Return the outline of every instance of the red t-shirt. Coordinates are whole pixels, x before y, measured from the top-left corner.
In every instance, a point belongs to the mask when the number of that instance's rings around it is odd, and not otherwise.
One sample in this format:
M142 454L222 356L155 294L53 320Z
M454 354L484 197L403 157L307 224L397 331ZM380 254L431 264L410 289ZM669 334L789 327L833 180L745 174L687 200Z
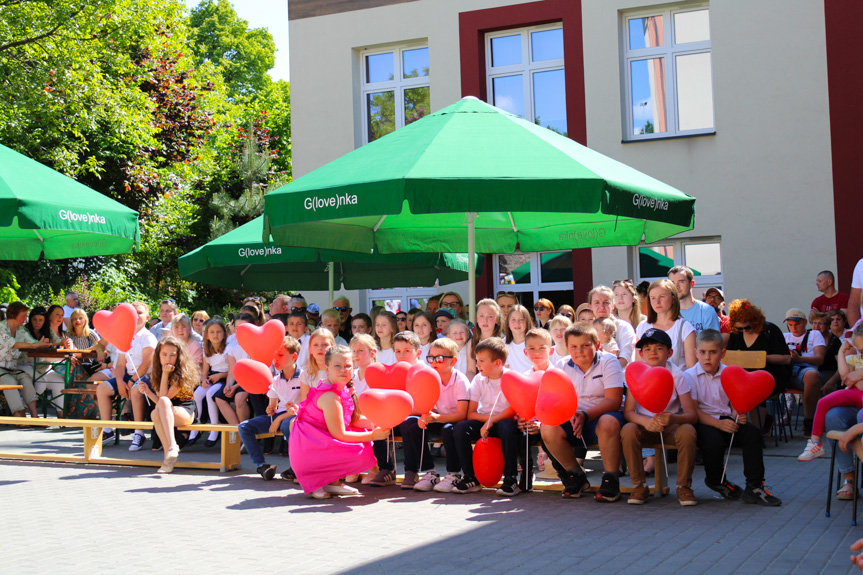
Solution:
M810 307L825 313L831 311L843 309L847 309L849 300L849 295L842 292L837 292L837 294L831 298L822 295L814 299Z

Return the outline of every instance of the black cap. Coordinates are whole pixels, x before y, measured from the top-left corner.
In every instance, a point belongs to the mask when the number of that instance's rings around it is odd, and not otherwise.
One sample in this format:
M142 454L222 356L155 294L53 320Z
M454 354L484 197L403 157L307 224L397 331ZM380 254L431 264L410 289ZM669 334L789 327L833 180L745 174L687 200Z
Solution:
M454 319L453 315L446 309L440 309L435 313L434 318L435 320L440 317L445 317L451 320Z
M652 342L663 344L670 349L672 349L672 343L670 338L665 331L655 328L649 328L642 336L636 344L636 348L640 349L645 345Z

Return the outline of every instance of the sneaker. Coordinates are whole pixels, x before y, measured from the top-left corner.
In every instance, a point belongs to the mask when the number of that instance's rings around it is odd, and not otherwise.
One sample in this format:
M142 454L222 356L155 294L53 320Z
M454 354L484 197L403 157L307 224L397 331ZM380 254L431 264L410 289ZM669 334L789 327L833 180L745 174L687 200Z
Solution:
M692 489L689 487L682 486L678 486L676 490L678 500L681 506L693 506L697 505L697 500Z
M641 485L634 487L627 500L627 504L642 505L647 502L650 495L650 491L646 485Z
M738 500L742 497L743 490L741 487L731 482L726 479L720 483L714 483L705 478L704 482L707 487L719 493L724 499L733 500Z
M257 471L261 476L264 480L269 481L273 479L275 475L276 471L276 465L271 465L263 464L257 467Z
M462 494L467 493L478 492L482 490L482 486L475 477L469 477L467 476L454 482L451 491L453 493L457 493Z
M452 473L448 473L445 477L439 480L439 481L433 488L434 491L444 493L449 493L453 491L454 485L460 478L459 474Z
M374 486L380 487L384 486L393 485L396 483L396 475L394 470L380 470L368 484Z
M618 500L621 495L618 477L612 473L607 472L603 474L601 484L595 496L595 501L600 502L614 502Z
M283 480L289 481L297 484L297 479L295 474L291 468L288 468L281 473L280 476ZM275 468L275 466L272 467Z
M441 480L439 475L436 471L432 470L425 473L421 479L414 485L413 489L422 492L427 492L432 490Z
M103 431L102 436L102 441L103 443L107 442L112 441L115 439L116 435L114 431Z
M755 486L753 487L747 486L742 496L742 501L745 503L756 504L764 506L781 506L781 500L772 495L762 486Z
M806 462L822 456L826 453L822 443L817 443L810 439L808 439L805 450L798 457L798 461Z
M518 495L521 491L517 483L516 477L509 476L504 478L503 482L500 488L496 489L496 494L502 496L508 497L512 497Z
M838 500L853 500L854 495L854 491L853 482L849 481L845 481L836 494Z
M562 494L562 498L577 498L581 497L582 493L589 489L590 485L585 474L583 473L579 473L567 472L567 475L560 477L564 487Z
M401 484L401 489L413 489L417 482L419 478L418 473L413 471L405 471L404 478Z
M345 485L326 485L322 488L325 493L336 495L355 495L359 493L358 489Z
M332 496L322 488L320 488L308 494L315 499L328 499Z
M142 435L137 433L132 436L131 444L128 451L139 451L142 447L146 438Z

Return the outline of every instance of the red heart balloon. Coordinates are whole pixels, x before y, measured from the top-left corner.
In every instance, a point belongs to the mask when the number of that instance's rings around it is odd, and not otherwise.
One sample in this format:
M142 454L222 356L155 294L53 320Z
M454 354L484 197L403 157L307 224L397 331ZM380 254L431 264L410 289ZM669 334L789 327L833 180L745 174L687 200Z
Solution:
M410 364L402 361L388 366L378 363L371 364L366 370L365 374L367 382L370 388L383 389L405 390L407 374L411 368Z
M273 382L273 376L268 366L261 362L251 359L241 359L234 364L233 369L233 373L234 377L240 386L247 392L253 394L266 394Z
M641 361L627 363L625 370L625 378L629 387L634 383L637 384L637 383L645 372L651 367Z
M775 387L775 380L771 373L764 370L749 372L738 366L726 366L721 375L721 384L733 407L739 414L744 414L754 409L771 395Z
M630 376L630 366L646 365L641 362L629 363L626 369L626 378L629 389L638 403L648 411L654 413L664 412L671 400L674 390L674 380L672 374L667 368L659 366L646 369L638 368ZM641 370L640 376L636 371Z
M95 313L93 317L94 328L100 336L112 344L119 350L124 353L129 351L136 331L137 323L137 310L130 303L122 303L112 311L101 310Z
M569 420L577 412L578 400L574 385L568 375L562 370L555 368L551 368L543 372L536 402L536 417L542 424L554 426L560 425Z
M406 391L389 389L369 389L359 395L358 401L361 412L376 425L382 428L392 428L403 422L414 410L413 401L410 395Z
M502 444L500 439L495 437L489 437L485 439L479 439L476 444L473 451L473 463L475 476L480 483L486 487L491 487L497 484L500 480L503 474L504 468L504 460L502 450Z
M434 407L438 400L441 392L441 380L438 372L427 366L420 364L416 364L410 368L406 380L406 391L410 394L413 399L414 405L414 412L422 414L430 412Z
M246 323L239 326L236 331L237 341L241 347L251 358L269 366L272 362L275 354L281 345L285 337L285 326L280 320L271 320L259 327L250 323Z
M513 370L508 370L501 377L501 390L510 405L522 419L529 420L534 418L538 393L542 377L544 372L532 372L528 375L524 375Z

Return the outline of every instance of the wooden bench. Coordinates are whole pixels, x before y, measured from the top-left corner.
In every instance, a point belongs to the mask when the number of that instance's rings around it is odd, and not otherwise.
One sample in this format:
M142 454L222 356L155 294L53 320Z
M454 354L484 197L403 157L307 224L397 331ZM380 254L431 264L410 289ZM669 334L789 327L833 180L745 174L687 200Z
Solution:
M8 459L138 466L160 467L163 461L139 459L102 457L102 428L152 430L155 425L151 422L114 421L66 419L22 418L1 416L0 425L24 425L48 427L73 427L82 428L84 438L83 455L39 454L16 452L0 452L0 459ZM198 469L217 469L221 472L237 470L241 467L240 442L236 425L210 424L195 424L176 428L182 431L219 432L221 436L220 463L190 461L181 456L175 467Z

